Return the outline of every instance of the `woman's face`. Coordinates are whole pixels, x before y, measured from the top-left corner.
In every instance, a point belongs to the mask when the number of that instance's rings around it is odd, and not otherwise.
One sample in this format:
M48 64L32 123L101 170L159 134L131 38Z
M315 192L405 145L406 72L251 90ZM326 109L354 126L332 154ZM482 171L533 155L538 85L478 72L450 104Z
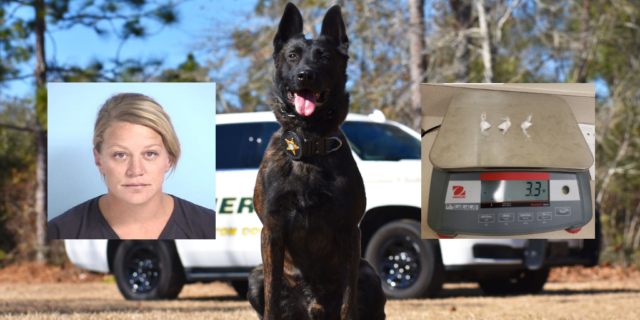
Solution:
M104 134L101 153L94 148L95 163L105 178L109 194L124 202L132 204L140 204L145 203L155 195L161 194L165 174L171 167L171 161L163 143L161 136L155 131L145 126L124 122L115 122L107 128Z

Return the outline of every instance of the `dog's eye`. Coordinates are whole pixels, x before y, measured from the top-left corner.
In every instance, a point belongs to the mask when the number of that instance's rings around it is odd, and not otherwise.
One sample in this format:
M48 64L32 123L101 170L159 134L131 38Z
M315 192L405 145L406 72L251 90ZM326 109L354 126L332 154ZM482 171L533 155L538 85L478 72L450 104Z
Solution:
M296 59L297 57L297 55L295 54L289 54L288 57L290 59Z

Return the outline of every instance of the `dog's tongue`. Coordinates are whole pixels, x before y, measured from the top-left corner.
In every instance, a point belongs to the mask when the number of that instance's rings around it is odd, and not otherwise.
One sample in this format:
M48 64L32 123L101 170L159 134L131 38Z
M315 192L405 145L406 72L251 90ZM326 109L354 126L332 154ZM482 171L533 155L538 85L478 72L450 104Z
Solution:
M316 104L315 94L310 90L305 90L299 91L295 97L295 103L296 109L299 114L303 116L309 116L314 112Z

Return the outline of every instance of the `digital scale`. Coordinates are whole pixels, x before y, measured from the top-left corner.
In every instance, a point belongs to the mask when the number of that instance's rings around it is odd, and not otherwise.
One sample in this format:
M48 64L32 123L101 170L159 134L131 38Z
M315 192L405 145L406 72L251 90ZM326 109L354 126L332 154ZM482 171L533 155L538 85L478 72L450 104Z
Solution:
M431 150L430 159L434 167L431 180L427 223L442 238L451 238L460 233L490 236L495 235L515 235L536 233L564 229L571 233L576 233L592 219L593 212L588 168L593 164L593 157L571 110L564 100L550 95L481 90L469 90L454 95ZM498 128L508 116L512 125L504 132ZM485 131L481 129L482 113L491 127ZM520 125L530 117L531 125L525 130Z

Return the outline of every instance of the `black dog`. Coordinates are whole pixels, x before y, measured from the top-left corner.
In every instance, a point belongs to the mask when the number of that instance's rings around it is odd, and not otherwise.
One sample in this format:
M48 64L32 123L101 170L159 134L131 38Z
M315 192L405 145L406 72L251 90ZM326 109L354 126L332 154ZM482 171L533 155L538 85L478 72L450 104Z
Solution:
M384 308L386 298L382 290L379 276L368 262L360 258L360 232L358 225L365 212L366 200L363 182L344 134L339 127L345 120L349 107L349 95L345 92L348 42L339 6L334 6L325 14L320 37L316 40L305 39L302 33L302 15L293 4L288 2L274 40L276 72L273 78L274 112L282 128L272 136L259 171L254 194L255 210L263 224L261 243L263 263L252 272L249 281L248 299L261 319L347 319L378 320L385 319Z

